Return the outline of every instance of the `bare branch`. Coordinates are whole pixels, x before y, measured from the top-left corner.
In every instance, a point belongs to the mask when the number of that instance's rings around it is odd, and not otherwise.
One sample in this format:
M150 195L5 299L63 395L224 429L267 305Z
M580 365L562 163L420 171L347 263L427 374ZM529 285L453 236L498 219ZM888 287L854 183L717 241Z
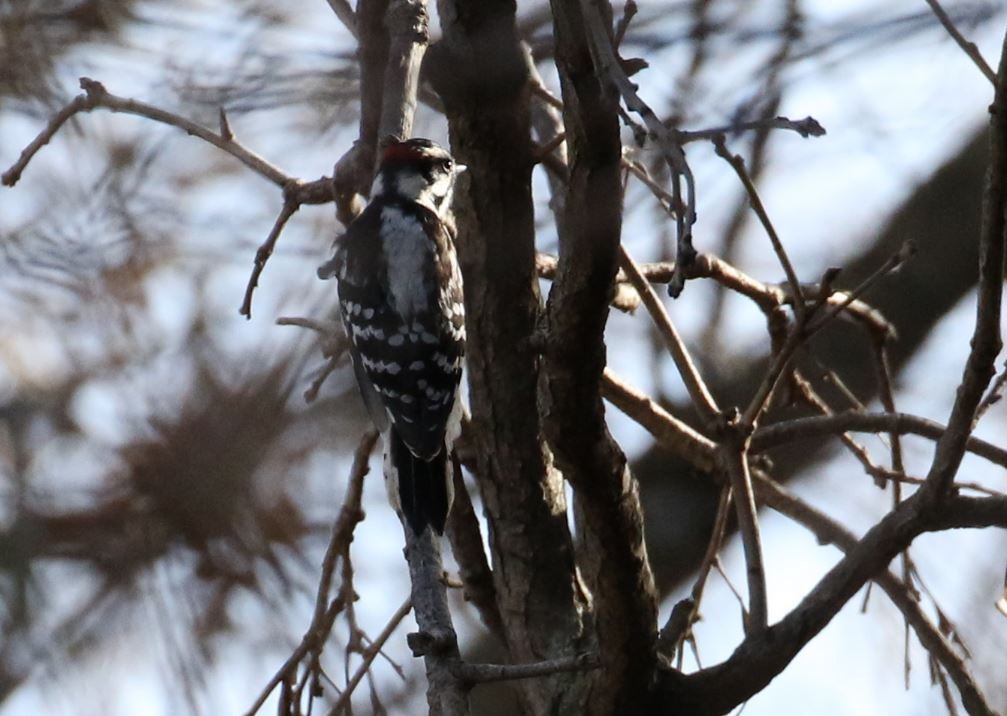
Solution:
M531 678L566 672L586 671L598 668L602 664L596 654L586 653L577 655L528 664L485 664L459 663L456 667L456 674L465 683L470 684Z
M880 572L874 579L903 614L922 644L950 675L958 688L966 704L979 704L987 713L991 711L962 658L958 655L937 628L932 624L909 587L886 569ZM758 483L759 494L770 507L802 524L815 534L820 543L832 543L844 552L849 552L857 543L856 537L826 515L816 510L788 492L771 480L761 478ZM975 713L970 706L970 713Z
M604 372L602 386L603 396L620 410L647 430L666 448L699 469L707 472L713 469L715 465L716 444L670 414L649 396L627 384L607 367Z
M971 342L971 349L948 423L948 428L938 443L927 479L933 485L923 488L936 500L948 493L966 447L980 401L995 372L994 364L1002 346L1000 327L1005 245L1007 238L1007 35L1005 35L993 103L990 108L990 156L983 202L983 214L980 243L978 295L976 323Z
M22 152L18 160L2 176L3 185L13 186L36 153L48 143L65 122L76 114L102 108L113 112L139 116L180 129L209 143L234 157L247 167L283 189L284 205L267 239L258 250L253 271L247 286L240 313L250 319L252 294L264 267L286 222L301 205L327 203L333 199L333 188L329 179L324 178L311 182L305 182L288 175L257 154L248 149L235 139L223 108L219 112L220 130L219 134L191 120L146 103L112 94L98 81L83 77L79 81L84 94L77 96L54 116L43 130Z
M745 626L748 634L758 633L766 628L768 623L768 606L766 581L760 530L748 461L748 443L751 428L740 421L740 416L734 416L723 429L723 437L718 450L718 460L734 493L735 512L744 552L749 599L748 608L749 619Z
M1002 400L1005 390L1007 390L1007 363L1005 365L976 410L975 422L977 423L990 408Z
M459 461L454 455L452 460L454 489L454 498L447 525L447 535L450 541L464 588L465 598L473 604L490 632L503 641L505 637L503 621L496 598L493 576L485 554L479 522L472 505L471 499L463 479Z
M720 410L695 365L684 342L678 333L660 300L624 247L620 246L620 264L629 281L636 289L654 321L676 365L696 408L704 422L709 426L716 423L720 415Z
M390 0L385 21L389 34L389 55L384 77L384 93L378 135L379 142L388 137L407 138L411 136L415 109L420 65L429 40L428 19L425 0Z
M539 409L544 417L544 432L557 464L573 488L582 540L577 553L578 565L592 594L598 651L604 668L590 674L590 698L579 712L587 714L634 713L641 711L655 664L657 601L643 533L643 516L636 482L629 471L625 455L608 430L600 387L607 359L604 333L609 311L609 297L618 268L622 227L621 149L618 94L596 59L587 16L611 11L606 0L587 0L581 4L552 0L557 64L564 100L563 115L570 161L567 203L559 244L560 262L547 304L548 331L543 356ZM611 43L609 24L603 42Z
M358 38L357 18L355 13L347 0L326 0L336 16L342 23L354 38Z
M764 631L747 637L726 662L685 676L675 671L663 674L662 689L664 695L689 713L700 714L724 713L762 689L828 624L838 611L864 584L881 570L918 535L924 532L964 527L984 527L1007 524L1007 497L970 498L950 494L937 509L929 509L923 493L919 492L901 504L864 535L789 614ZM978 692L963 689L970 713L990 716L994 714Z
M368 461L378 437L377 432L372 430L364 434L355 453L343 506L334 527L323 561L313 618L300 644L265 686L246 715L251 716L257 713L271 693L278 685L292 681L295 677L298 666L307 655L320 653L336 616L342 608L343 600L337 599L330 605L329 594L336 561L339 557L348 558L348 552L354 529L364 516L360 508L364 478L369 470Z
M180 129L209 143L234 157L247 167L290 194L293 201L299 204L315 204L326 203L332 200L331 189L327 188L328 180L304 182L286 174L263 158L245 147L232 137L227 137L181 116L146 103L109 93L101 83L83 76L79 81L84 94L77 96L54 116L43 130L22 152L18 160L2 176L2 184L9 186L16 184L25 168L37 152L46 145L67 120L79 113L90 112L96 109L106 109L116 113L128 114L145 118Z
M427 699L431 714L438 716L461 716L468 713L466 688L454 671L460 661L456 635L448 606L438 538L429 527L421 535L417 535L403 518L402 524L406 543L405 554L409 567L414 612L419 632L408 635L407 640L415 656L424 656L428 680Z
M818 318L804 329L805 337L810 337L843 311L848 309L863 295L881 279L900 269L904 263L911 259L916 253L916 247L914 242L910 240L903 243L898 252L894 253L886 262L851 291L843 293L839 301L828 301L830 308L825 314ZM879 338L885 338L885 331Z
M727 148L723 135L717 135L713 140L717 154L726 160L734 170L745 188L753 209L761 222L770 240L779 261L783 268L792 291L796 299L794 307L800 325L803 321L805 309L803 290L792 265L772 222L744 165L744 161L740 155L732 154Z
M251 306L252 296L265 265L272 254L279 236L289 219L300 208L297 203L286 200L267 238L257 250L252 271L247 284L243 300L239 313L251 320Z
M353 694L363 677L369 673L372 664L396 629L412 609L412 603L411 598L407 598L391 617L381 632L369 645L363 652L363 660L340 694L338 699L329 711L329 716L337 716L347 707Z
M683 149L673 132L664 124L638 94L636 86L627 75L612 43L609 26L592 0L580 0L585 25L590 42L590 48L596 71L608 76L621 95L629 110L639 115L646 126L646 136L656 141L672 175L672 194L676 215L677 243L676 265L679 269L668 286L672 296L678 296L684 286L685 276L684 271L692 262L695 256L691 232L696 216L695 182ZM683 180L685 185L685 201L681 198Z
M623 14L615 28L613 39L613 44L616 49L620 47L631 22L638 12L638 7L635 0L627 0L625 4Z
M744 273L714 254L698 253L691 268L686 271L687 278L708 278L751 300L763 311L770 311L780 306L793 305L795 299L787 284L766 284ZM839 290L831 292L824 300L825 306L841 308L851 318L861 323L873 334L895 336L895 329L881 313L849 292ZM669 283L676 269L673 262L636 264L640 272L650 283ZM616 278L617 286L617 295L613 302L614 307L632 310L639 301L639 297L634 301L625 296L620 299L618 292L636 291L625 271L620 271ZM547 254L537 254L536 267L541 277L552 280L555 276L558 259ZM813 284L802 284L802 289L806 295L816 296L816 301L821 301L821 285ZM863 289L859 287L855 291L862 293Z
M684 144L702 140L713 140L718 137L726 135L733 135L746 131L763 131L773 129L789 130L795 132L804 138L825 136L826 132L825 128L815 119L809 116L799 120L793 120L783 116L742 122L701 130L677 130L676 134L679 141Z
M731 490L727 485L720 488L717 510L706 551L699 568L690 596L675 605L666 624L659 633L658 648L670 658L676 650L681 649L691 632L692 626L698 618L707 581L714 564L718 558L725 534L731 505Z
M937 0L925 0L944 28L966 54L976 65L987 79L995 86L997 85L997 75L983 57L974 43L968 40L962 35L946 12Z
M866 413L854 411L846 411L830 416L820 416L794 419L758 428L752 437L752 450L758 452L793 441L813 438L850 431L857 432L913 434L939 441L947 428L936 422L921 417L903 413L890 414L884 413ZM1007 467L1007 451L981 439L969 437L966 442L966 449L1002 467Z

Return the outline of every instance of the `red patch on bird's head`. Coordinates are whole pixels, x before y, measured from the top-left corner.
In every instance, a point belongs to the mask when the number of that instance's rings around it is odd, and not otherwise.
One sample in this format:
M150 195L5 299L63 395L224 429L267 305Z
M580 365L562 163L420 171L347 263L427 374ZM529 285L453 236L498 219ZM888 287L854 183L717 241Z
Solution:
M382 157L382 164L395 164L409 162L414 162L423 159L425 155L421 146L411 140L403 142L394 142L388 145L384 150Z

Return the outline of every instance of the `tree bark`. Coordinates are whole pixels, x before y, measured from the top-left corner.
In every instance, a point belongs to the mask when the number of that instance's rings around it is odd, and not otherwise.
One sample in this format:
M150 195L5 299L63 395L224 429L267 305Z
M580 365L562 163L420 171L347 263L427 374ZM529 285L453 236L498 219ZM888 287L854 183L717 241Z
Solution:
M454 156L468 167L456 205L459 257L464 274L468 341L467 364L478 481L489 526L489 539L496 594L510 657L515 662L535 662L579 652L582 638L582 598L577 585L562 482L542 441L537 408L538 357L532 343L541 309L535 258L528 72L514 25L515 3L502 0L483 2L440 0L439 9L444 38L429 50L425 70L445 105ZM576 672L517 682L525 709L529 713L582 714L583 691L574 687L584 678Z

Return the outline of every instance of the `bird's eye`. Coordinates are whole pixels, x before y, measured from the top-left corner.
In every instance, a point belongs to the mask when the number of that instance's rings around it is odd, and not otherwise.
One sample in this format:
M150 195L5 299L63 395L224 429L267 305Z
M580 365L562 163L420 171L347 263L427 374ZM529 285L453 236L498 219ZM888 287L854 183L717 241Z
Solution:
M453 167L454 164L452 159L446 158L442 161L442 165L445 170L450 171Z

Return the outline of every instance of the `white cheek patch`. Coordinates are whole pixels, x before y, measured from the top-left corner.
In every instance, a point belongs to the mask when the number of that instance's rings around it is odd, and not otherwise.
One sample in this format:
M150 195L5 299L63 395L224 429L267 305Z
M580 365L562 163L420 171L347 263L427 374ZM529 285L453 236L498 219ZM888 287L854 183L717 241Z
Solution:
M438 173L433 182L429 182L421 173L403 172L395 176L395 193L409 200L414 201L431 209L439 214L450 202L453 185L453 175Z

